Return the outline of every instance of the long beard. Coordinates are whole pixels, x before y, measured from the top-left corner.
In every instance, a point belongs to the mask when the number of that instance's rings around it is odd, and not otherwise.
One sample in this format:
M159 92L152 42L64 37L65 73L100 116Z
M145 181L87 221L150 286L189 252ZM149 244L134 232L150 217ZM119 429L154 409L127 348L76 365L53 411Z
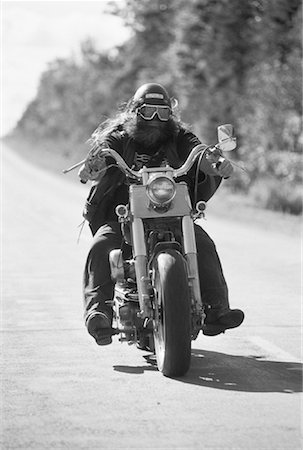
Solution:
M137 120L137 116L135 116L125 123L124 127L129 136L137 142L142 145L147 149L158 147L175 136L177 132L177 126L174 120L171 118L166 122L157 122L157 127L144 120L145 119Z

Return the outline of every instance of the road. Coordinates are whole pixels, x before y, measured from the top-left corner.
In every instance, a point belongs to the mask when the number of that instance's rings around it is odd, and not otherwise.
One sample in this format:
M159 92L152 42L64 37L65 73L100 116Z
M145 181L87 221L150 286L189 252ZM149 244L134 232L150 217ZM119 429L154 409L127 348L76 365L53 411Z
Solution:
M302 407L302 378L300 330L301 322L300 295L300 240L297 236L258 227L253 223L219 218L210 210L205 226L216 242L230 290L231 306L243 308L247 318L241 327L218 337L199 337L193 344L191 369L186 377L177 380L164 377L144 357L145 353L115 340L111 346L99 348L86 332L82 321L81 282L83 265L90 241L89 229L85 227L77 244L82 205L89 187L68 182L59 170L57 176L31 165L6 148L2 150L2 319L1 323L2 351L2 449L125 449L129 448L164 449L301 449L300 430Z

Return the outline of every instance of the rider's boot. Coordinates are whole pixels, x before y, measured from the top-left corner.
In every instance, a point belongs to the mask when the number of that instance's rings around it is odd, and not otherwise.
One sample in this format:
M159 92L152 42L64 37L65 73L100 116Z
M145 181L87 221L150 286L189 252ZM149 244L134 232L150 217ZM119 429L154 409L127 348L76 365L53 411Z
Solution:
M107 313L98 311L94 311L88 315L85 321L86 326L89 334L93 336L95 340L98 345L107 345L112 343L112 336L113 332L111 323L111 319Z
M210 305L212 304L206 304L204 305L206 317L204 323L202 330L203 334L209 336L214 336L225 332L226 329L230 329L238 327L243 322L244 318L244 314L242 310L238 309L230 309L228 304L224 306L220 303Z

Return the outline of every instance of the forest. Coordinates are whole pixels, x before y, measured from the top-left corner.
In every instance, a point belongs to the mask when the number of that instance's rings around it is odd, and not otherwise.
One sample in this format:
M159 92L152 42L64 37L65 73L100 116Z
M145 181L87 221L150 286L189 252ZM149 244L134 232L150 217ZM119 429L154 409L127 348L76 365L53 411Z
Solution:
M75 162L87 152L86 141L99 123L116 113L119 106L128 100L140 84L153 81L163 84L172 96L178 99L182 120L190 125L195 133L206 143L216 143L216 126L225 123L233 123L239 146L230 158L246 170L237 169L228 189L247 195L262 207L294 214L302 212L302 72L302 47L301 42L302 8L300 0L124 0L107 2L108 13L120 16L131 31L130 38L119 47L105 52L98 50L92 40L80 42L78 55L52 61L41 76L38 92L16 125L12 134L34 142L51 141L57 150L63 152Z

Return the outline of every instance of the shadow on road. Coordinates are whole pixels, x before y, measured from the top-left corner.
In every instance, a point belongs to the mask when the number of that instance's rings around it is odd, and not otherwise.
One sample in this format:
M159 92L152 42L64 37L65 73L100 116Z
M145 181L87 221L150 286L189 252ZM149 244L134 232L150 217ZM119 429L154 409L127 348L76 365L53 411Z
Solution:
M138 374L143 373L146 371L157 371L157 367L147 365L143 366L128 366L117 365L113 366L115 371L131 374Z
M147 365L142 366L134 366L118 365L114 365L113 367L115 371L132 374L138 374L143 373L146 371L157 371L157 365L155 356L153 354L149 354L142 357L146 360Z
M199 350L193 350L191 366L190 370L186 376L177 380L179 381L211 388L229 390L249 392L278 392L289 393L302 392L302 364L290 362L280 362L261 359L263 357L249 356L238 356L209 351Z
M192 356L191 367L187 375L181 378L176 378L176 381L192 384L204 387L227 390L250 392L270 392L293 393L302 392L302 364L291 362L280 362L267 360L254 356L237 356L217 352L202 350L192 350ZM154 355L145 355L146 365L138 366L116 365L112 368L116 371L131 374L142 374L147 371L157 371L156 361Z

